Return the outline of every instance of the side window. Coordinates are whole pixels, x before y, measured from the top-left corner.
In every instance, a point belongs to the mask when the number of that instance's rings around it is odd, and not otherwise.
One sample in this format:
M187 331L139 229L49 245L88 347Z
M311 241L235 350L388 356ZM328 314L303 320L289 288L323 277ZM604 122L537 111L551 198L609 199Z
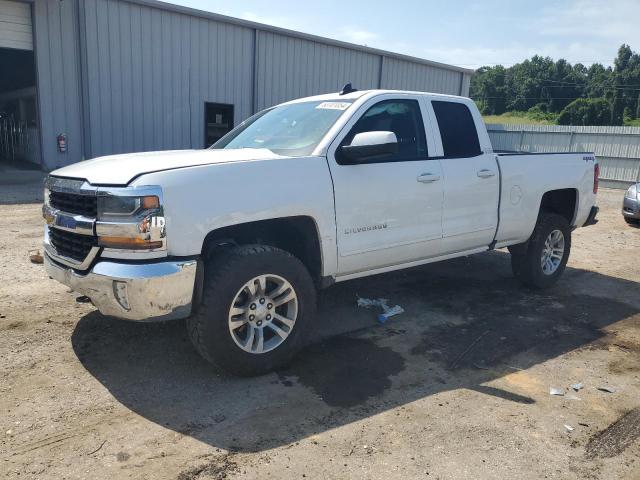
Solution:
M425 160L427 156L427 147L424 126L418 100L388 100L382 101L369 108L356 123L340 145L350 145L356 134L371 131L390 131L396 134L398 142L398 150L396 155L386 157L380 162L393 162L417 160Z
M478 156L481 152L477 132L473 118L467 106L461 103L444 101L431 101L439 127L445 157L456 157L460 158Z

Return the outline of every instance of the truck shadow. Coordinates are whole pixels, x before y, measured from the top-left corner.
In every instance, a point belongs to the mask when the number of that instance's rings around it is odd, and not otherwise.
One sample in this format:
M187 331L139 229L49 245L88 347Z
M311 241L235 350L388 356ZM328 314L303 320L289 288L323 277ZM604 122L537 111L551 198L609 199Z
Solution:
M496 252L335 285L323 293L312 342L287 369L253 379L234 378L217 371L195 353L186 335L184 322L146 324L114 320L92 312L81 319L72 335L73 350L86 369L114 395L122 404L151 421L219 448L235 451L260 451L289 443L446 390L471 389L517 403L524 408L537 400L521 392L504 390L482 384L580 348L605 348L608 340L606 327L640 313L640 284L577 269L567 269L561 282L553 291L539 293L524 289L510 275L507 254ZM356 307L356 294L373 298L384 297L407 310L384 325L376 324L376 312Z

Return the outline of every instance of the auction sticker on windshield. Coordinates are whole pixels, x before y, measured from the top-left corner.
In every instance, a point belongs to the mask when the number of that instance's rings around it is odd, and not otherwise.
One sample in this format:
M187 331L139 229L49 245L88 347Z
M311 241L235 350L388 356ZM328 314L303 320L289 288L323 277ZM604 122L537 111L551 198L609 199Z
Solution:
M327 109L346 110L351 104L352 103L338 102L324 102L315 107L318 109Z

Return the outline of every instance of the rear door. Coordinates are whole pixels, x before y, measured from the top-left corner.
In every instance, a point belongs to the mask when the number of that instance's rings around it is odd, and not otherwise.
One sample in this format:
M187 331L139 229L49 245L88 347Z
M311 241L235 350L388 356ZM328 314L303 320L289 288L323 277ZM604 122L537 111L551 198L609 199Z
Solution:
M444 178L443 225L443 253L446 254L488 246L494 239L498 221L499 185L499 172L495 153L482 151L474 119L470 109L462 100L440 100L432 99L430 103L430 112L433 116L437 136L441 141L440 159Z
M334 186L337 231L338 273L344 275L399 264L437 255L440 251L443 186L440 160L429 160L426 130L423 119L428 118L418 95L388 95L375 96L362 105L328 149L328 159ZM399 147L397 154L363 164L349 164L340 158L339 147L349 145L355 134L367 131L392 131L398 139Z

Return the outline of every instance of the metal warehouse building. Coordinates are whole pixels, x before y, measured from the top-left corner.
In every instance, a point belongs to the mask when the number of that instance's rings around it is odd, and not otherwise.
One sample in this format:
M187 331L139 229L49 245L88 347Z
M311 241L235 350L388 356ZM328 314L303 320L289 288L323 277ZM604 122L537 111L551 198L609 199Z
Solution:
M359 89L376 88L408 89L468 96L470 70L150 0L46 0L16 1L0 0L0 157L15 162L31 162L49 170L90 157L126 152L206 147L254 112L288 99L338 90L349 80Z

